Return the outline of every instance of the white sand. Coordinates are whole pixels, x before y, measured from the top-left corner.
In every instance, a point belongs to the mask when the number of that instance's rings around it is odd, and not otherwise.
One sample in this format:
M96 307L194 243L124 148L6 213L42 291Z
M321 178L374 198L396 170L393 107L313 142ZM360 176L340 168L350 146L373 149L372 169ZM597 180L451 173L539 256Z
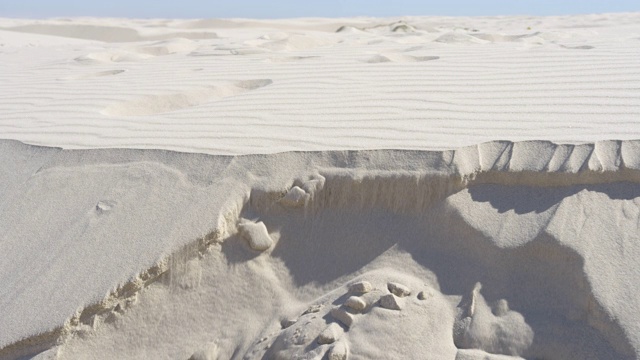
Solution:
M0 81L3 85L0 101L0 138L16 139L33 144L71 148L156 148L217 154L271 153L294 150L374 149L379 148L441 150L493 140L548 140L566 142L640 138L640 96L640 13L565 17L423 18L389 19L319 19L264 21L244 20L148 20L88 19L30 20L0 19Z
M256 21L244 20L0 19L0 139L0 177L0 359L459 359L640 359L640 152L640 92L640 13L548 18L512 17L480 18L326 19Z

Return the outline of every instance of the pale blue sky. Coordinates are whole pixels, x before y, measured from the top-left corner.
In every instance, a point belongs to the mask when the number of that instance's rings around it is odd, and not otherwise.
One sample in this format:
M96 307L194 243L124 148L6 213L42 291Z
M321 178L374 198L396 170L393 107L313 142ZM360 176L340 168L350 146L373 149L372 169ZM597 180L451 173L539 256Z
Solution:
M34 17L101 16L149 18L153 17L172 18L211 18L234 17L267 18L369 16L436 15L513 15L517 14L534 15L558 15L592 13L640 11L640 0L441 0L324 0L314 1L274 0L270 1L250 0L234 0L230 1L208 0L0 0L0 17Z

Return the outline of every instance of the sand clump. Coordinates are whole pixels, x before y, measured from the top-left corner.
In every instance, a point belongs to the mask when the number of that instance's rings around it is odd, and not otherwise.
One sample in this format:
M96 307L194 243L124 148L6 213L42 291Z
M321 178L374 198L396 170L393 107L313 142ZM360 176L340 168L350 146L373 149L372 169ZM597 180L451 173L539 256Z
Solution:
M344 332L341 326L336 323L331 323L322 331L318 337L318 344L322 345L327 344L331 344L335 342L340 339Z
M246 239L251 249L259 251L264 251L269 249L273 244L273 240L270 235L264 223L260 221L259 222L255 222L245 219L241 219L239 223L238 228L239 232L244 239Z
M4 175L10 196L26 191L31 195L14 204L24 211L48 211L46 216L56 221L62 200L77 204L75 229L87 255L91 244L114 230L111 224L139 223L151 215L159 226L172 221L179 210L207 226L180 228L195 238L147 274L138 276L104 300L73 315L49 339L32 348L18 341L10 354L58 351L60 358L118 356L118 350L108 346L113 341L129 345L136 334L146 334L136 349L136 356L207 357L210 342L217 343L218 358L238 354L247 359L336 356L353 358L400 357L407 353L445 358L494 358L633 359L635 355L633 311L635 300L618 291L612 298L605 289L633 289L632 280L605 265L610 255L632 269L634 257L617 255L621 245L632 255L636 244L623 235L633 230L637 196L634 143L614 142L575 146L570 153L564 145L545 143L490 143L449 153L385 151L222 158L197 157L199 168L190 167L195 155L174 153L119 150L128 161L110 151L92 155L96 165L74 166L88 161L86 152L32 147L13 142L4 144L4 154L27 161ZM149 252L169 228L151 228L137 257L126 255L140 243L134 241L105 243L125 266L136 265L144 255L152 265L163 252ZM220 172L256 178L256 163L261 163L273 182L247 187L236 187L252 180L230 180L227 187L209 185L208 177ZM281 199L296 186L310 196L299 206L285 206ZM47 302L74 309L79 294L55 293ZM33 203L31 199L44 184L68 190L49 194L51 201ZM82 271L67 279L101 278L93 270L100 258L97 252ZM109 191L112 180L141 190L135 194ZM31 229L24 218L2 225L10 231ZM47 231L51 238L72 239L67 225L63 232ZM586 251L596 243L602 257L586 257ZM34 309L8 302L15 313ZM182 336L165 336L155 328L164 327ZM99 268L107 284L117 275ZM390 171L391 158L395 164L419 164ZM43 315L39 319L55 325L57 318ZM158 198L179 191L181 197ZM212 227L211 213L221 214ZM96 189L84 195L78 188ZM462 168L474 173L460 177ZM216 210L211 203L226 204ZM224 330L214 325L228 323Z
M388 294L383 296L380 298L380 306L386 309L393 310L401 310L403 306L403 301L394 295L392 294Z
M349 308L356 312L359 312L364 310L367 306L367 305L366 301L359 297L353 296L351 296L346 300L344 305Z
M534 332L526 323L521 314L509 310L506 300L502 299L491 309L480 293L481 284L477 283L473 290L466 300L467 303L462 305L461 314L454 327L454 341L459 348L466 349L480 349L490 353L516 356L521 355L530 347L533 341Z
M299 207L305 205L309 198L309 194L298 186L292 187L280 201L283 205L293 207Z
M0 359L425 359L531 359L630 360L640 358L639 288L640 146L637 45L638 14L599 14L563 17L444 18L438 17L249 20L95 19L3 19L0 28L0 83L0 146Z
M371 283L367 281L361 281L351 284L349 287L349 291L354 293L365 294L363 293L368 293L373 290L373 287Z
M411 290L406 286L402 284L393 282L389 282L387 285L387 289L394 295L398 297L405 297L410 295L411 294Z

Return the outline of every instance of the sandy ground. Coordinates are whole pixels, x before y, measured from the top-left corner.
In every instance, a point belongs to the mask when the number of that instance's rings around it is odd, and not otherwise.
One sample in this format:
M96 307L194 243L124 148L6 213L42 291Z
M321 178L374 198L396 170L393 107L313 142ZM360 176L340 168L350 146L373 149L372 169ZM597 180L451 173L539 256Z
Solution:
M0 266L0 359L441 359L462 360L549 359L640 359L640 122L640 14L607 14L559 17L244 20L0 19Z
M4 86L0 93L0 137L34 144L72 148L156 148L217 154L253 154L297 150L390 149L442 150L494 140L548 140L566 142L640 138L640 97L640 14L614 14L565 17L423 18L385 19L311 19L268 21L238 20L169 20L63 19L43 21L0 19L0 81Z

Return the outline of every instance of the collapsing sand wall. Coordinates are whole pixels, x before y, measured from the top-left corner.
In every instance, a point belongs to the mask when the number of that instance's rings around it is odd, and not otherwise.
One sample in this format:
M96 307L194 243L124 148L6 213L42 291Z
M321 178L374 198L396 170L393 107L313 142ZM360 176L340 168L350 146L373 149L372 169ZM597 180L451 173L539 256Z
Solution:
M640 197L638 143L613 141L581 145L558 145L546 142L495 142L449 152L416 152L386 151L280 154L271 156L264 169L255 169L256 159L239 157L228 168L236 167L235 178L243 171L261 173L262 179L248 182L243 196L227 198L211 231L113 291L102 303L84 308L42 342L33 337L0 350L7 358L40 351L59 343L60 357L82 348L85 334L125 322L130 310L148 307L151 312L154 302L144 296L152 287L215 290L204 285L207 259L216 253L239 266L265 260L267 266L277 266L263 257L274 259L288 271L290 283L277 285L286 294L305 287L308 296L297 299L305 310L297 314L275 307L271 318L252 330L257 338L241 345L225 342L198 350L186 347L177 352L202 356L261 358L288 358L305 354L335 358L395 357L410 353L421 359L426 354L441 354L443 358L474 359L495 356L555 359L631 359L639 357L638 303L633 274L639 272L634 260L640 253L636 240L638 211L635 198ZM284 177L274 165L301 157ZM368 291L353 290L354 283L369 283ZM380 334L397 333L392 346ZM192 268L200 269L194 279ZM129 325L141 329L145 324Z

